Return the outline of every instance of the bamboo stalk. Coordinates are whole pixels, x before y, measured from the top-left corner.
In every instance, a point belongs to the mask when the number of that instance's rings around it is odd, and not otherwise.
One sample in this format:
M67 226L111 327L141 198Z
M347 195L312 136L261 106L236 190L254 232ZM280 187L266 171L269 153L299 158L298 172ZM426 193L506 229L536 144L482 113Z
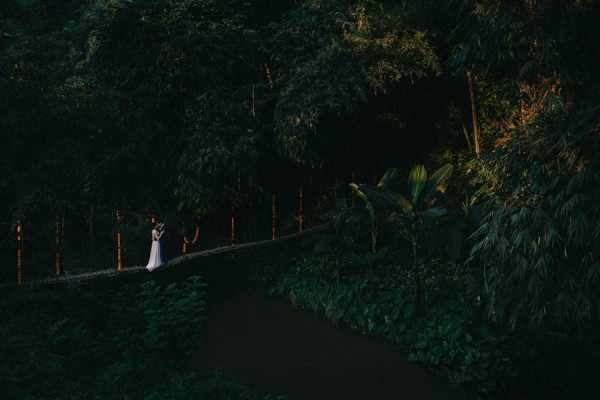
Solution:
M471 69L467 69L466 73L469 89L470 100L473 128L475 152L478 157L480 153L479 139L480 135L478 122L477 117L474 88L473 79Z
M351 193L351 207L355 207L355 201L356 195L354 190L352 190ZM356 180L355 173L353 170L352 175L352 182L355 183L356 183Z
M464 122L461 121L462 128L465 138L466 139L469 151L469 153L473 153L473 149L472 146L467 129L466 128Z

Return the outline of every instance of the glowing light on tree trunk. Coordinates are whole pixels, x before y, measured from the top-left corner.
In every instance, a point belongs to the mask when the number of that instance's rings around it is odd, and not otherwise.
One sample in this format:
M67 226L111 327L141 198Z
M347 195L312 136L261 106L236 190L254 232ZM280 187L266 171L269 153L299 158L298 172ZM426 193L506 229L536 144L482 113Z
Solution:
M273 89L273 82L270 69L268 65L268 64L264 63L266 64L264 64L267 77L267 78L269 85L270 89Z
M18 286L21 286L22 282L22 229L21 222L17 220L17 227L16 225L17 233L17 278Z
M190 244L190 242L188 238L187 240L187 235L184 234L183 238L183 242L182 253L186 253L187 251L187 245ZM191 244L195 244L199 236L199 227L200 226L196 227L195 234L193 240L192 239ZM184 230L185 232L185 227Z
M61 274L60 265L60 228L59 217L60 216L56 215L55 220L55 248L56 246L55 253L55 273L57 276Z

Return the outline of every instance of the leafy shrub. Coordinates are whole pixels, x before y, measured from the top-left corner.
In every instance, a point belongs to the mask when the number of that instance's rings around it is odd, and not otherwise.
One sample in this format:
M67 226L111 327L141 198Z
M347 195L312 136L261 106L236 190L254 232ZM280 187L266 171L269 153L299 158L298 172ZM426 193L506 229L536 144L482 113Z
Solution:
M511 336L502 330L501 326L492 325L485 317L484 308L480 301L480 284L461 266L453 271L455 272L436 276L427 286L430 305L426 316L416 322L418 326L418 332L415 339L408 344L411 360L417 360L446 376L448 380L454 384L474 382L481 390L500 389L519 373L509 347Z
M323 311L323 307L328 308L331 306L335 289L331 286L332 274L335 267L333 260L323 257L313 257L315 258L299 260L282 276L280 280L270 291L271 294L276 291L281 294L285 293L294 307L307 309L317 312ZM312 279L301 279L306 276L310 276Z
M271 400L273 396L267 395L261 395L255 390L246 386L233 378L229 377L225 378L217 371L213 378L199 385L198 396L194 398L205 400ZM285 399L285 396L278 395L275 399L280 400Z
M509 336L505 333L498 333L499 327L490 325L485 318L482 306L477 303L478 283L462 268L433 273L424 268L430 277L424 284L426 307L421 315L416 314L410 270L389 265L381 266L375 279L369 279L366 273L347 276L339 284L335 283L334 262L327 257L312 257L296 260L295 267L285 271L271 291L287 295L294 306L319 312L335 323L342 322L365 333L384 336L408 352L410 359L418 361L445 377L454 384L471 383L483 390L498 390L519 373L514 360L509 356L508 345Z
M175 396L156 397L156 393L168 393L166 382L190 378L175 373L182 365L183 357L191 352L198 345L205 304L203 286L199 277L193 277L181 285L172 284L161 290L154 282L148 282L138 287L126 287L117 294L108 318L108 325L97 332L69 312L68 305L53 292L37 288L38 294L25 291L3 298L3 309L18 303L17 296L24 295L23 309L28 310L26 314L3 313L0 333L0 397L40 399L49 398L93 398L111 399L182 398ZM38 310L30 310L28 304L36 299Z
M129 356L134 356L147 364L153 361L160 360L161 369L173 367L165 364L163 360L176 359L189 354L200 339L200 326L204 319L203 314L205 306L203 286L199 277L192 277L180 287L173 283L162 289L152 281L144 283L139 289L126 288L119 293L112 306L112 310L108 324L110 337L118 338L112 342L120 351Z

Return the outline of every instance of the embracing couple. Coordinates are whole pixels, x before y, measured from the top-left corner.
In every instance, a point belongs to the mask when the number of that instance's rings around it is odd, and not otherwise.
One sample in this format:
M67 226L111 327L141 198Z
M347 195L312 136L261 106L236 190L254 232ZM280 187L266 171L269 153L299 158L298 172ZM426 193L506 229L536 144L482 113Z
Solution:
M150 272L162 264L164 256L164 237L166 229L166 226L164 222L158 222L152 231L152 243L149 261L146 267Z

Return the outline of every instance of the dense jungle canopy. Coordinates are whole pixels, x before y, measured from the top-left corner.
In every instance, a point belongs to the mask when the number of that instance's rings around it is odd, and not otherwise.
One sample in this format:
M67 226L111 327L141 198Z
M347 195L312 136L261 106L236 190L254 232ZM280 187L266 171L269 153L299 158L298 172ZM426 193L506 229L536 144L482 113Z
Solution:
M85 220L92 210L114 209L151 214L177 214L197 219L235 208L248 215L258 208L268 209L272 192L303 185L317 197L339 181L349 197L348 182L376 183L391 166L399 169L397 192L404 192L411 166L424 163L432 173L445 163L453 165L454 174L436 195L445 215L431 224L420 220L435 213L413 215L392 233L383 226L396 214L376 202L371 221L361 225L366 233L378 220L381 242L401 236L412 239L415 271L432 260L468 269L486 319L508 330L522 329L534 335L550 332L557 337L600 337L600 119L600 2L593 0L253 0L1 0L0 9L0 239L12 235L18 220L50 238L56 214ZM337 262L347 249L341 244L329 247ZM14 266L12 248L3 253L2 263Z
M7 218L22 217L36 209L64 204L74 207L91 203L134 206L138 209L154 207L204 213L217 206L238 201L234 188L238 173L252 197L304 165L333 177L355 170L382 173L390 165L405 167L426 159L432 151L468 152L463 129L484 157L524 139L529 130L557 129L558 122L590 124L597 88L596 4L592 1L375 1L149 1L28 1L4 0L0 8L2 175L3 209ZM472 85L477 117L474 133L468 85ZM528 168L527 160L516 168Z

